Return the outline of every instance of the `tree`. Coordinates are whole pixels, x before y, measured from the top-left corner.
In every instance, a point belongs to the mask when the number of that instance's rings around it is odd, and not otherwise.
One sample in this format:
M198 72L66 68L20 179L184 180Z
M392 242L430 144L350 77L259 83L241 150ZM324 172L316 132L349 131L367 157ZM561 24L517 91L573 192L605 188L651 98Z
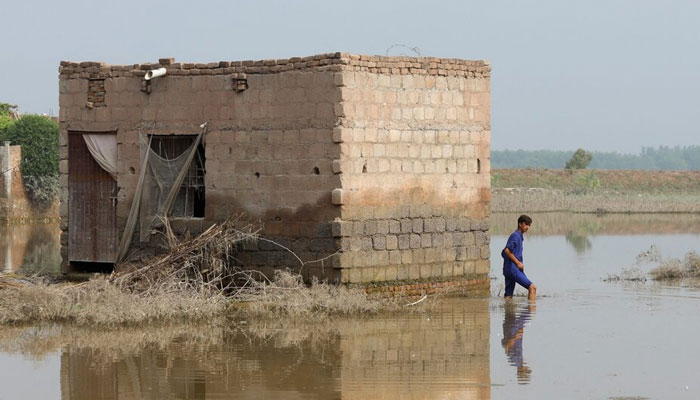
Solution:
M578 169L585 169L591 161L593 157L591 153L586 151L583 149L579 148L574 154L571 158L566 164L565 169L571 170Z
M17 109L17 105L10 104L8 103L4 103L0 102L0 116L10 116L14 113L15 113Z
M10 141L15 145L22 145L22 158L20 166L21 173L30 198L39 204L49 204L55 197L58 191L58 163L59 159L58 140L59 132L57 123L46 117L35 115L26 115L9 125L5 130L4 139Z
M1 115L0 113L0 144L5 138L5 132L6 130L13 122L12 118L7 115Z

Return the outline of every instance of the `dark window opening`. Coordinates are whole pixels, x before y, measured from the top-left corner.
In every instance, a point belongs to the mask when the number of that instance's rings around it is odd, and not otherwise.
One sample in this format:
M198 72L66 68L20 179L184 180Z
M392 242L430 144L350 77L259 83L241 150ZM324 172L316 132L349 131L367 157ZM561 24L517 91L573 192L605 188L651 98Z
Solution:
M481 163L480 159L477 159L477 174L481 173Z
M192 162L183 181L170 213L171 217L190 217L201 218L205 216L205 188L204 184L205 168L205 158L204 147L200 141ZM183 135L171 136L153 135L151 142L151 148L161 157L165 159L172 160L183 154L190 146L197 137L193 135Z

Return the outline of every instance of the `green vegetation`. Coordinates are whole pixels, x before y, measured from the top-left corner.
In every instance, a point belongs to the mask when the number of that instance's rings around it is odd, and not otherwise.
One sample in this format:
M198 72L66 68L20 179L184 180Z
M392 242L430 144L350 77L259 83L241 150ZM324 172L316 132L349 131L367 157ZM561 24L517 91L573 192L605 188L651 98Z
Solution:
M12 104L0 102L0 116L9 116L17 111L17 106Z
M11 104L5 103L0 103L0 139L4 138L4 133L9 126L14 122L12 116L16 111L17 106Z
M585 169L591 161L593 157L591 153L586 151L583 149L579 148L565 165L565 169L570 170Z
M587 173L581 173L577 174L574 180L572 185L571 192L575 194L587 194L596 192L600 186L600 181L594 171L590 171Z
M14 145L22 145L22 158L20 167L24 182L29 198L38 205L47 205L52 203L58 192L58 162L59 158L58 145L58 124L47 117L36 115L25 115L14 121L10 115L15 112L16 106L5 103L0 103L0 142L9 141Z
M592 152L592 160L587 167L593 169L602 169L655 170L700 170L700 144L690 146L678 146L674 147L662 146L657 148L649 147L642 147L640 154L623 154L615 152ZM572 151L534 150L530 151L524 150L497 150L491 152L491 163L493 168L549 168L558 169L564 167L574 154Z

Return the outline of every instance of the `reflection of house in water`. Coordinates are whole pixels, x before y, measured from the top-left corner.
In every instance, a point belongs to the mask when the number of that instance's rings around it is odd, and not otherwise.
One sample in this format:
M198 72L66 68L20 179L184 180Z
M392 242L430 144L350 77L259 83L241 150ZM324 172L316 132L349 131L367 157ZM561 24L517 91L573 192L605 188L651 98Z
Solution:
M357 319L345 319L326 323L328 331L318 325L308 325L304 328L272 325L267 331L257 325L244 334L223 335L222 342L191 344L185 339L171 342L163 348L147 344L139 353L114 357L98 348L64 349L61 364L61 382L63 398L180 398L185 399L234 398L251 399L280 398L289 399L448 398L490 399L489 326L488 300L459 300L447 301L439 312Z
M340 337L343 360L341 375L343 398L361 399L376 398L429 398L490 399L490 349L489 344L490 320L487 300L466 301L462 299L447 302L437 314L404 315L364 321L356 332Z

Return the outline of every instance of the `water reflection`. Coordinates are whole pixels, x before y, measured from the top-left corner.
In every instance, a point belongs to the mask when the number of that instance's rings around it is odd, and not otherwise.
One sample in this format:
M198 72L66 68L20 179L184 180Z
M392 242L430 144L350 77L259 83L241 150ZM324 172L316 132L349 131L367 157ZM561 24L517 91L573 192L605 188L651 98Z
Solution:
M533 226L527 234L533 236L555 236L562 235L578 255L583 255L592 249L593 242L591 238L597 235L611 235L689 233L700 233L700 214L602 214L554 212L552 213L539 213L529 214L533 219ZM507 235L517 227L516 221L520 214L510 213L494 213L491 217L491 225L490 234L495 235Z
M577 254L581 255L592 248L592 243L588 236L583 235L579 235L571 232L565 236L566 241L574 248Z
M61 259L60 254L60 230L57 223L37 223L33 224L0 226L0 270L5 273L18 272L29 275L39 273L54 273L59 271Z
M67 327L35 328L3 328L0 332L0 368L3 352L19 352L27 356L33 353L61 352L60 378L62 399L130 399L153 398L201 399L224 398L249 399L274 398L297 399L435 398L452 399L489 399L491 394L489 350L490 323L488 299L447 299L430 309L391 315L311 321L273 320L251 320L244 324L240 321L233 325L133 328L100 331Z
M503 338L501 342L508 360L509 364L516 367L518 383L523 384L529 383L532 371L525 361L523 355L523 337L526 324L531 320L535 312L535 302L529 302L523 305L518 305L513 301L506 301L503 325Z

